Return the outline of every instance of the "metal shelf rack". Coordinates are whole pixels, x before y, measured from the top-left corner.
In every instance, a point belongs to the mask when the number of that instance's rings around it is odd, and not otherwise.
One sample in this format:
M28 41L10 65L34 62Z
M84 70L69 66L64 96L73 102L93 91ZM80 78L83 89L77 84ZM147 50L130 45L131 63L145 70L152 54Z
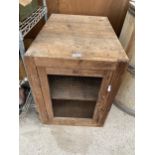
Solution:
M43 16L45 16L45 15L47 12L47 8L45 7L39 7L36 11L31 14L31 16L30 16L24 20L25 21L19 23L19 28L22 35L23 37L27 36L25 35L28 34L29 31L40 21Z
M21 22L19 22L19 49L20 55L22 59L24 65L24 59L23 59L25 51L24 41L24 37L29 33L32 28L34 28L37 23L44 17L45 21L47 21L47 11L48 11L47 9L46 0L42 0L42 2L43 6L41 6L28 17L23 21ZM23 108L23 112L24 114L22 115L26 115L25 114L28 110L29 106L31 103L33 99L31 98L33 98L31 93L31 89L27 97L25 104ZM22 117L24 116L20 116L20 118Z

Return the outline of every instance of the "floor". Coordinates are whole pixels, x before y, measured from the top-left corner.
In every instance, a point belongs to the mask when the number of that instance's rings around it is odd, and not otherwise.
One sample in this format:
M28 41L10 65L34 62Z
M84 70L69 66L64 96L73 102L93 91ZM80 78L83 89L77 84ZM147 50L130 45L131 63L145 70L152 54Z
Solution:
M20 144L19 149L20 155L79 155L134 155L134 140L135 128L134 124L135 118L121 111L114 105L113 105L106 121L104 127L87 127L67 126L49 125L45 125L41 124L33 107L30 107L28 112L24 118L20 120L19 126L20 130L19 140Z

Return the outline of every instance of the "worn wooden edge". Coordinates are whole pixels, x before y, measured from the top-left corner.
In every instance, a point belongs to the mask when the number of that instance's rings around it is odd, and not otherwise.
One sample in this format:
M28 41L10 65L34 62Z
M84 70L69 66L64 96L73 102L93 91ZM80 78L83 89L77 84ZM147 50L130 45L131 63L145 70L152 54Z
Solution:
M37 67L38 72L41 85L42 92L45 104L49 119L51 120L53 117L53 110L51 98L50 93L48 81L47 75L46 71L44 67Z
M65 59L51 58L39 57L35 57L34 60L35 60L35 64L40 67L47 67L58 68L56 69L61 68L73 69L77 68L82 69L101 70L115 70L116 68L117 62L113 61L92 61L88 60L72 59Z
M106 94L108 86L110 82L111 76L112 78L112 74L113 72L111 71L107 71L103 77L100 89L98 96L98 98L94 112L93 119L97 121L100 125L103 125L103 123L100 123L99 118L100 120L100 116L101 118L103 114L103 110L106 104Z
M121 62L119 63L118 63L116 71L115 70L112 74L112 77L110 83L112 87L112 91L110 92L106 91L107 95L105 96L107 96L105 105L103 109L101 109L102 111L102 116L101 114L99 120L98 120L100 125L104 124L105 121L107 117L107 115L109 111L114 100L116 95L121 83L122 79L123 76L122 76L124 72L127 67L127 65L128 63Z
M39 110L39 116L40 120L44 123L47 123L49 119L48 118L47 112L46 110L44 101L42 92L39 79L38 76L37 68L34 61L33 57L25 56L24 57L24 61L27 74L30 85L32 92L33 97L36 105L37 107L38 112Z
M101 125L97 123L97 122L92 119L86 118L78 118L64 117L54 117L52 121L49 122L49 124L61 125L65 125L80 126L92 126L96 127L97 126L101 126Z
M75 69L70 68L72 69L58 68L47 67L46 70L47 74L58 75L63 75L76 76L91 77L103 77L103 76L105 72L106 71L100 70L95 70L81 69L77 69L79 68Z

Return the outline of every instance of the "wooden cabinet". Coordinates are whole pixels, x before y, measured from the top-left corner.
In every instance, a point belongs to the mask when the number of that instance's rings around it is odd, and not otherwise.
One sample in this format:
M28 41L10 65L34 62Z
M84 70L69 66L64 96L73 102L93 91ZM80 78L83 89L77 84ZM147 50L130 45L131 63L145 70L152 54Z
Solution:
M126 66L128 59L113 30L107 18L106 17L71 15L53 14L49 19L26 53L24 58L27 72L33 95L38 108L40 118L43 123L51 124L79 125L98 126L102 126L118 89L121 78L120 78Z

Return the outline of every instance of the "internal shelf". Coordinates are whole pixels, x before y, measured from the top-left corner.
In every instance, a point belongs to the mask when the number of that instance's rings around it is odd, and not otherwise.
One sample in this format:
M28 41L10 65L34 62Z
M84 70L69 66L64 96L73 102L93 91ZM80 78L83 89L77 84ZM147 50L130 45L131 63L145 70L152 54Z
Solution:
M56 100L54 99L52 100L53 108L54 117L65 117L82 118L92 118L93 116L94 109L96 104L96 102L92 101L83 101L67 100Z
M52 75L48 76L49 82L50 92L51 94L51 98L54 99L59 100L57 99L64 100L71 100L88 101L95 101L97 100L102 78L86 77L81 77L63 76L50 76Z

